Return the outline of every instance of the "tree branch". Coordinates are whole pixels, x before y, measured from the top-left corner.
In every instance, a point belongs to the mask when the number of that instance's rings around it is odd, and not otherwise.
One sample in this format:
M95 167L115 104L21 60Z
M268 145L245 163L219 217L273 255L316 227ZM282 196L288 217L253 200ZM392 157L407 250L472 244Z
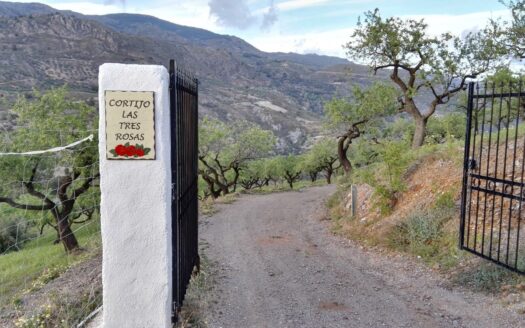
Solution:
M73 192L72 198L77 198L84 193L90 188L92 182L100 177L100 173L98 173L93 176L86 179L82 185Z
M42 193L38 191L34 188L34 181L39 163L37 162L33 168L32 171L29 181L25 182L25 180L23 183L28 193L29 194L43 201L52 208L56 206L57 205Z
M54 209L55 205L54 203L48 204L48 203L40 205L36 205L22 204L18 203L12 199L7 197L0 197L0 203L5 203L9 205L14 208L28 210L33 210L38 211L45 210L49 210Z

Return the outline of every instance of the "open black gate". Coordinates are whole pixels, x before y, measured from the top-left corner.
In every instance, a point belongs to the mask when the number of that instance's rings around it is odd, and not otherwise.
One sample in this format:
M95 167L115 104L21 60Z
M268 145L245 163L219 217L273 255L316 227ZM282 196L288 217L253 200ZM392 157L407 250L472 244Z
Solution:
M172 233L173 263L173 310L172 321L176 322L178 313L183 302L187 287L194 269L199 269L198 238L198 166L198 150L197 146L198 138L198 79L176 67L175 61L171 59L169 69L170 83L171 157L172 183Z
M525 151L525 94L522 89L522 81L511 83L470 83L468 90L467 123L460 230L460 244L461 248L519 273L525 273L525 234L523 220Z

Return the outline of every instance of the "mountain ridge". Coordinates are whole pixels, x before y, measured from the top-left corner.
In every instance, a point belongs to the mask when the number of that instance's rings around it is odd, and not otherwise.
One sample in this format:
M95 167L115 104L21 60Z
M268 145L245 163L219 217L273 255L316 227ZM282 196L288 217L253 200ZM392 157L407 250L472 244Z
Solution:
M0 93L25 92L34 88L45 88L67 84L71 90L95 101L97 85L98 66L106 62L167 65L169 59L175 58L178 64L195 73L201 82L201 113L227 121L242 119L251 121L273 131L278 136L281 149L299 150L311 135L318 134L324 102L334 97L347 94L349 81L360 84L369 84L373 78L385 78L381 74L376 77L362 75L352 78L344 72L348 69L365 72L365 68L336 57L287 53L267 53L259 50L240 38L218 34L201 29L174 24L151 16L131 14L115 14L99 16L88 16L68 11L59 11L45 5L0 2L0 75L5 80L0 82Z

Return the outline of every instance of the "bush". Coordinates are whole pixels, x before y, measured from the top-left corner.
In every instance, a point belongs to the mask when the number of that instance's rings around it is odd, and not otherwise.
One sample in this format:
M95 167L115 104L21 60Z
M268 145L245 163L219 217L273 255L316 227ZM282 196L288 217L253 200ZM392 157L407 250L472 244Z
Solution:
M9 251L14 250L18 250L22 247L23 243L32 237L32 235L29 231L29 225L26 219L20 218L9 218L0 220L0 254Z
M392 247L408 251L414 254L422 256L432 256L436 250L433 244L441 237L441 222L437 221L427 213L423 211L419 211L412 214L403 222L395 226L392 231L389 239Z
M398 194L405 190L404 175L413 156L407 143L402 141L390 142L386 142L378 146L378 162L356 170L353 175L355 182L369 184L374 190L375 206L380 209L381 213L385 215L391 211L397 200Z
M390 245L394 248L400 249L422 257L427 260L435 256L440 252L442 247L448 242L443 230L444 223L451 219L455 215L455 210L453 194L451 193L445 193L438 197L433 207L426 210L419 210L408 216L405 220L394 227L390 234L389 239Z
M522 279L519 274L513 272L489 262L483 262L469 270L458 273L453 279L455 283L463 286L467 286L477 291L493 293L499 291L503 285L509 285L518 283Z
M427 134L426 143L431 144L437 144L444 143L447 141L464 139L465 133L466 119L466 115L463 113L452 113L441 117L437 117L433 116L429 119L427 129Z

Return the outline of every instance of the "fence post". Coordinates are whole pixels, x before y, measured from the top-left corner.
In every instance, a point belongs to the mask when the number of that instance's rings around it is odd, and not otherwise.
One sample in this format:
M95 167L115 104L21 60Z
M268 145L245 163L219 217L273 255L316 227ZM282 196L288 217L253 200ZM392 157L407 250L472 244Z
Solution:
M103 64L99 72L99 146L101 181L101 217L103 248L103 328L171 327L172 274L171 243L171 197L169 85L168 71L162 66L110 64Z
M352 184L351 189L351 212L352 218L357 218L357 204L358 190L356 186Z

